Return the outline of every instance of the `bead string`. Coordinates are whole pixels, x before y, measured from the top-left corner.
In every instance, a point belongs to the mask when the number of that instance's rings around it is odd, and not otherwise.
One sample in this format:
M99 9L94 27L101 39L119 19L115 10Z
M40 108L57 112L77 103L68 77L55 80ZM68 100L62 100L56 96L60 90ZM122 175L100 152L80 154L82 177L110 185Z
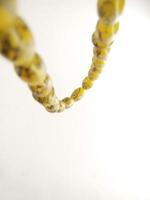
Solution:
M82 82L82 84L79 88L75 89L71 95L61 100L58 99L56 95L55 90L53 86L51 77L47 74L45 66L43 61L39 54L36 53L35 48L33 36L29 28L25 22L16 14L16 0L0 0L0 51L2 55L8 59L13 62L15 71L21 79L25 81L32 92L34 99L36 100L44 106L48 112L62 112L66 109L71 107L74 103L78 101L83 97L86 90L90 89L93 85L94 81L98 78L102 71L105 64L108 53L113 42L113 37L117 32L119 28L119 23L115 22L122 12L124 7L125 0L98 0L97 5L98 14L99 18L97 22L96 29L92 36L92 41L94 45L92 63L87 75Z

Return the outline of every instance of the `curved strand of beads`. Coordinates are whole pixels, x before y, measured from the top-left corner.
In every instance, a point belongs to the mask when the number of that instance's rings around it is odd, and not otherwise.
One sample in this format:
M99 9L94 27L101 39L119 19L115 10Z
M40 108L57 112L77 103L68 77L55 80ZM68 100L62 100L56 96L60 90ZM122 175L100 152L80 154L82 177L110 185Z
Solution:
M27 83L29 87L32 92L34 99L41 103L45 107L47 111L52 112L62 112L66 109L70 108L74 103L78 101L83 97L86 90L90 89L93 85L94 81L98 78L102 71L105 64L108 53L113 42L113 37L117 32L119 28L119 23L116 21L122 12L124 7L125 0L98 0L97 5L98 12L99 18L96 27L96 29L92 36L92 40L94 45L92 63L87 75L82 82L81 86L74 90L70 96L63 99L59 100L55 92L51 77L47 73L44 63L42 59L38 53L36 53L35 48L33 36L28 26L20 17L16 15L16 0L0 0L0 51L2 55L8 59L13 62L15 71L21 79Z

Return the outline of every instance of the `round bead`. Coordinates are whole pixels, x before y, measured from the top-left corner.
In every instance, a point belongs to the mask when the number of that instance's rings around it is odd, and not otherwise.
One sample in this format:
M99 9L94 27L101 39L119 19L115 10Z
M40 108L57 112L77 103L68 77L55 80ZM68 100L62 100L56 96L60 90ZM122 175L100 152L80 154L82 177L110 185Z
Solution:
M92 66L90 70L89 71L88 75L89 79L93 81L97 80L99 76L102 71L102 68L97 68L99 67Z
M99 32L99 36L102 41L109 44L113 41L114 29L114 25L109 25L105 24L100 20L99 22L98 20L97 27L97 31Z
M93 56L92 63L95 67L99 68L103 68L105 64L105 61L101 59L97 56Z
M104 23L110 24L114 23L116 19L122 12L124 7L125 1L126 0L98 0L98 13Z
M60 106L58 111L59 113L64 111L66 107L65 108L65 104L62 100L61 102L60 100L59 105Z
M34 52L33 49L33 43L28 44L21 40L21 39L14 28L9 28L9 29L4 30L0 32L0 50L3 56L17 64L22 63L23 63L30 60L33 56Z
M110 50L110 49L111 48L107 47L102 48L94 47L93 52L95 56L102 60L105 60L107 57Z
M56 112L58 112L60 108L60 103L57 97L55 95L49 100L48 104L45 105L44 103L44 105L46 109L48 112L53 112L51 113Z
M82 87L86 90L91 88L93 85L93 84L92 80L88 77L87 77L83 80L82 85Z
M72 98L68 97L67 97L62 100L64 103L66 108L69 108L73 106L74 102L74 100Z
M53 87L52 82L48 75L47 75L43 83L44 84L38 85L40 84L33 86L29 86L32 91L36 96L40 97L44 97L48 95L52 89Z
M71 98L75 101L77 101L81 99L84 95L84 90L81 86L80 88L78 88L75 90L74 91L71 96Z
M46 74L44 65L41 59L38 55L39 54L35 54L31 61L28 63L20 65L15 65L15 69L18 75L21 79L25 81L30 85L36 85L43 84L44 81L46 77Z

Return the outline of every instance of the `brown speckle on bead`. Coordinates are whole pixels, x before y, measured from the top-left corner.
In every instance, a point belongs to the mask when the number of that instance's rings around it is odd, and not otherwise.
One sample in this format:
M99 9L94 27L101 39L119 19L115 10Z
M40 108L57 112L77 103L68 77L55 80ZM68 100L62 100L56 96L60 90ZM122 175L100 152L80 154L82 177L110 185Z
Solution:
M74 91L71 96L71 98L75 101L77 101L81 99L84 95L84 90L81 86L80 88L78 88L75 90Z
M17 34L21 40L23 42L25 43L23 44L29 44L33 43L33 37L31 32L26 24L21 18L17 17L16 17L14 21L14 29L15 29Z
M30 85L34 85L43 84L44 80L45 80L46 76L45 68L40 57L36 54L35 54L32 60L28 63L20 65L15 65L15 69L17 73L20 77L21 78L23 78L21 79L25 81Z
M93 85L93 84L92 80L88 77L87 77L83 80L82 85L82 87L86 90L91 88Z

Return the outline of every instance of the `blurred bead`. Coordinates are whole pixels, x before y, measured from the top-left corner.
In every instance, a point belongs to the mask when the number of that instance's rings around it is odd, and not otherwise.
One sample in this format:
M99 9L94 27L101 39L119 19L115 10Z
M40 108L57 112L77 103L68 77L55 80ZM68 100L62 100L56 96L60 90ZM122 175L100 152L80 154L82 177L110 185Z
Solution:
M0 32L1 30L4 31L12 26L14 20L14 16L4 8L0 5Z
M104 60L99 58L99 57L94 55L92 59L92 63L95 67L102 68L104 67L105 63L105 61Z
M30 85L36 85L43 84L44 81L46 77L46 74L45 67L41 59L38 54L35 54L31 61L28 63L20 65L15 65L15 68L16 72L21 79L25 81Z
M32 43L33 43L33 36L30 30L27 25L21 18L17 17L16 17L14 21L14 29L15 29L17 34L21 41L22 43L23 41L24 45L28 45Z
M84 90L81 86L80 88L78 88L75 90L74 91L71 96L71 98L75 101L77 101L81 99L84 95Z
M0 0L0 5L6 9L10 11L8 12L15 13L16 13L16 6L17 8L16 4L16 0Z
M86 89L90 89L93 85L93 84L92 80L88 77L87 77L83 80L82 85L83 89L88 90Z
M98 13L104 23L111 24L113 24L117 18L122 12L124 7L125 1L126 0L98 0Z
M4 56L8 59L14 62L15 63L23 63L31 59L34 53L33 43L27 45L23 43L17 34L14 28L10 28L6 30L8 31L1 31L0 34L0 50L3 56Z

